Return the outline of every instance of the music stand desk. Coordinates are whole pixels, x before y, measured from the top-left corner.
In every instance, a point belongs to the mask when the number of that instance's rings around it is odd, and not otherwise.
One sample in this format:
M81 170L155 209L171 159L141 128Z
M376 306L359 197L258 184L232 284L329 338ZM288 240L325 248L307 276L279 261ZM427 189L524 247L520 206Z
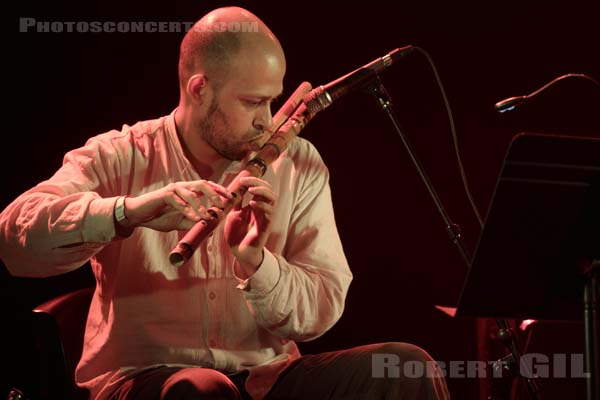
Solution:
M584 320L586 329L586 366L590 374L587 385L588 399L597 399L598 393L598 290L597 278L600 262L600 139L594 138L528 133L521 133L514 136L508 148L481 234L459 300L455 316L551 320Z

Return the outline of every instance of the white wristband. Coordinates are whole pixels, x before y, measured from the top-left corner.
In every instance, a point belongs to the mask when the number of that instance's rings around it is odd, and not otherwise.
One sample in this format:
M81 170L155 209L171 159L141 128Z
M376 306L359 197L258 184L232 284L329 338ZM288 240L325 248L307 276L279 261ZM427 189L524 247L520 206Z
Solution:
M124 227L128 227L128 222L127 217L125 213L125 200L127 196L122 196L117 199L114 209L114 214L116 222L121 226Z

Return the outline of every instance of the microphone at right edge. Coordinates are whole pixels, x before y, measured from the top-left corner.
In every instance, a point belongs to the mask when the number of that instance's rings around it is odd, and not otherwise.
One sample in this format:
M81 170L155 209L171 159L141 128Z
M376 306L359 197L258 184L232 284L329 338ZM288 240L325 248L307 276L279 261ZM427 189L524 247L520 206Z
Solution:
M577 73L567 73L556 78L549 82L544 85L530 94L511 97L503 100L496 103L494 107L498 112L503 113L514 109L521 104L533 97L542 92L554 84L566 78L576 77L579 78L584 78L592 82L600 87L600 82L593 78L585 74Z
M322 85L312 90L304 96L303 101L310 113L313 115L329 106L337 99L349 92L362 87L380 72L390 66L395 62L407 55L417 48L411 45L394 49L389 53L325 85Z

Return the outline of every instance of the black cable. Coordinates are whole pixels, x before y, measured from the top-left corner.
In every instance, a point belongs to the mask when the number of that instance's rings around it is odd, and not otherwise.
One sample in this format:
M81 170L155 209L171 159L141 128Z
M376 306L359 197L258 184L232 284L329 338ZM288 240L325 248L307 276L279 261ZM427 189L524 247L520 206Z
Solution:
M442 83L436 67L431 57L426 51L419 47L415 46L415 49L422 53L428 61L432 69L441 93L448 116L449 123L452 136L455 153L457 159L458 167L465 192L468 199L481 228L483 228L483 221L478 209L473 199L463 165L460 153L453 115Z

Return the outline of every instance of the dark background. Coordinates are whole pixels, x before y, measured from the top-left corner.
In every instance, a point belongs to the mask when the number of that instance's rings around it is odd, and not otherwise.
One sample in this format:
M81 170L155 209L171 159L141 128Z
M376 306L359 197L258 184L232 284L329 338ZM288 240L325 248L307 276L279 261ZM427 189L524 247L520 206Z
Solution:
M106 0L81 3L73 1L50 2L22 1L10 23L5 62L10 90L5 103L1 204L2 209L18 194L49 176L60 166L63 154L98 133L169 113L178 103L177 62L181 33L19 33L19 16L45 21L195 21L211 9L225 5L242 5L262 18L278 36L286 52L288 67L283 100L305 79L315 85L324 84L396 48L411 44L422 48L380 74L392 98L398 119L452 220L461 226L469 254L474 251L480 230L461 183L448 116L434 72L438 72L452 110L460 152L474 200L484 218L509 141L519 131L600 137L600 88L584 78L564 79L510 113L498 114L492 106L505 97L527 94L565 73L583 73L600 80L599 25L591 2L546 3L543 7L506 2L489 2L479 6L431 4L386 6L372 1L320 6L302 2L271 4L261 1L195 1L151 2ZM422 346L439 360L472 360L477 358L475 320L466 318L453 319L435 309L436 304L455 306L467 271L455 245L449 240L441 218L391 124L370 95L358 91L337 101L313 120L300 134L315 144L329 167L338 227L355 277L348 297L345 314L332 330L314 342L303 344L303 351L321 351L380 341L407 341ZM3 272L2 285L5 312L28 309L53 296L93 282L88 266L75 272L45 279L14 278ZM455 398L476 398L476 380L450 380L450 387Z

